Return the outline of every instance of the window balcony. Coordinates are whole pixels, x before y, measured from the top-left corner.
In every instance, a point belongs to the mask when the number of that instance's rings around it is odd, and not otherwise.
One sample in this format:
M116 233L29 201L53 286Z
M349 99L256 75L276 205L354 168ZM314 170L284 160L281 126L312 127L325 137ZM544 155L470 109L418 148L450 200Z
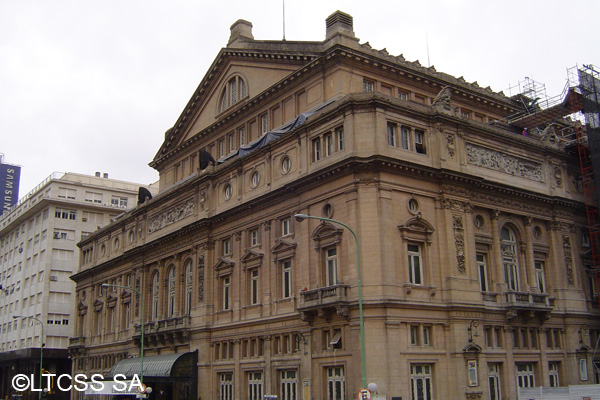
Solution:
M553 308L553 299L550 298L548 294L541 293L519 292L512 291L503 293L506 306L507 306L507 319L512 319L516 317L521 317L525 322L533 318L538 318L542 321L548 319Z
M155 321L149 321L144 324L144 331L145 347L160 347L181 344L188 344L190 333L190 316L179 316ZM139 346L141 341L141 325L135 325L135 332L133 338L135 344Z
M319 316L330 322L333 312L349 320L349 315L347 294L350 286L339 283L335 285L309 290L304 290L300 292L300 305L298 309L301 314L301 319L312 324L315 316Z
M86 337L84 336L79 336L77 337L70 337L69 340L69 347L68 345L69 356L73 358L73 357L77 357L83 354L85 350L86 346L85 345Z

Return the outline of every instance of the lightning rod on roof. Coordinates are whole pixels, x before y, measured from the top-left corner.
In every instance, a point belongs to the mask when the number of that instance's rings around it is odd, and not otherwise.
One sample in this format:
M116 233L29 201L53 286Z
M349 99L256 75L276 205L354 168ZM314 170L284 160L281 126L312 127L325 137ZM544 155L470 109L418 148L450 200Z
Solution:
M285 0L282 0L282 4L283 22L283 41L285 41L286 40L285 35Z

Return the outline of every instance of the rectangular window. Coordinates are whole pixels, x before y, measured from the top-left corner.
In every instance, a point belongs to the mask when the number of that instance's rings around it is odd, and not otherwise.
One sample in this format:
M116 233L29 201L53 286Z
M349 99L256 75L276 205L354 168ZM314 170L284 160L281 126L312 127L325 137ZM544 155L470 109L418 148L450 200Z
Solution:
M292 295L292 265L290 259L282 262L281 266L282 270L282 298L290 298Z
M487 274L487 255L483 253L477 253L476 255L477 269L478 267L480 285L480 289L483 293L488 291Z
M229 239L224 239L222 242L222 247L223 255L231 255L232 251L231 246L231 240Z
M322 158L321 139L320 137L313 139L312 143L313 155L313 162L320 160Z
M344 132L342 127L340 127L335 130L337 143L338 143L338 150L340 151L344 150Z
M345 380L344 367L340 366L341 367L329 367L326 369L327 377L327 400L345 400Z
M408 100L409 96L410 95L406 92L399 90L398 93L398 98L402 100Z
M408 244L407 248L408 252L409 282L418 285L423 285L422 269L421 246L417 244Z
M410 146L410 128L403 126L400 129L400 142L401 148L405 150L409 150Z
M433 329L429 326L424 326L422 327L423 335L423 339L422 341L423 345L430 345L432 344L431 339L431 329Z
M76 194L76 190L74 189L63 188L59 188L58 193L58 197L61 198L71 199L75 199Z
M501 390L500 367L500 363L489 363L488 366L488 372L489 394L489 400L501 400Z
M260 239L258 227L249 231L249 245L251 246L255 246L260 244Z
M432 376L432 366L429 364L411 364L410 368L411 396L411 400L429 400L433 399Z
M55 211L55 218L65 219L74 220L76 219L76 211L74 210L69 210L61 209L57 208Z
M236 148L236 144L235 135L234 133L230 133L228 136L229 152L233 152Z
M535 387L535 382L534 363L517 363L516 366L517 372L516 370L517 386L524 388L531 387Z
M420 344L419 337L419 326L417 325L411 325L410 328L410 344L414 346L418 346Z
M231 280L230 276L227 276L222 278L222 300L223 310L229 310L230 308L230 298Z
M292 233L291 224L291 218L286 218L281 220L281 236L286 236L291 234Z
M219 391L219 400L234 400L233 393L233 373L219 373L219 384L220 382Z
M325 249L326 275L326 286L332 286L337 284L337 251L336 247Z
M112 197L111 200L111 205L115 207L119 207L123 208L127 207L128 200L127 198L119 197Z
M252 305L258 304L259 300L259 273L258 269L255 269L251 271L251 280L250 297L251 297L250 301Z
M511 257L505 257L503 261L504 267L505 279L509 290L515 291L519 291L518 275L518 271L516 261Z
M219 139L217 143L218 148L218 152L219 158L223 157L225 154L225 139Z
M333 136L334 135L330 133L325 135L324 134L325 150L325 156L329 156L334 153L335 149L335 144Z
M269 128L268 114L264 114L260 117L261 129L261 133L264 134L268 132Z
M415 129L414 133L415 147L415 151L420 154L424 154L426 153L425 148L425 134L423 130L421 130Z
M87 202L98 203L98 204L102 203L102 193L88 192L86 192L85 197L85 201Z
M535 269L536 282L540 291L540 293L546 293L545 281L544 274L544 262L542 261L537 261L537 259L534 263Z
M263 400L263 387L262 372L248 372L248 400Z
M298 385L297 370L281 370L280 373L280 396L281 400L297 400L297 393Z
M366 79L364 79L363 82L363 91L366 92L373 92L374 90L374 82Z
M549 381L550 387L558 387L560 386L559 373L559 362L549 362Z
M244 146L246 143L246 131L245 127L240 127L238 131L239 136L240 146Z
M388 122L387 125L387 142L389 146L397 147L398 145L397 130L397 125L393 123Z

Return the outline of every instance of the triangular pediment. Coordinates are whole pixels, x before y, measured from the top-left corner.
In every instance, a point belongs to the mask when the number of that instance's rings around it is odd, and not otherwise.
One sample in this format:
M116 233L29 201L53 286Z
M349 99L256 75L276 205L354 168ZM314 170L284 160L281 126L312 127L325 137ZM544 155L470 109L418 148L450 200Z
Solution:
M257 97L263 98L268 89L293 73L316 57L314 53L299 54L298 51L293 52L280 49L273 50L264 48L257 44L255 49L243 49L223 48L215 59L173 127L166 131L164 141L154 158L153 165L182 145L188 146L197 135L202 132L209 133L210 127L216 128L215 123L221 120L226 122L251 100ZM237 76L245 80L247 95L222 110L220 102L225 87L231 78Z
M262 253L257 252L251 249L248 249L240 259L241 262L246 264L255 263L257 263L255 262L261 263L264 256L264 254Z
M272 254L277 254L285 252L294 252L298 244L290 242L284 239L279 239L276 243L271 249Z
M225 257L221 257L217 262L214 267L215 270L218 270L228 268L232 268L235 264L235 262L229 258Z

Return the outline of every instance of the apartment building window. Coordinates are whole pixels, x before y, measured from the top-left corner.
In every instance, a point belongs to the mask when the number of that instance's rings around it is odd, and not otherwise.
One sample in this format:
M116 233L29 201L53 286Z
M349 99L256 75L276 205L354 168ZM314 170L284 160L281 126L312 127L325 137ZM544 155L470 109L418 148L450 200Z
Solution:
M168 289L167 308L167 317L173 317L175 313L175 299L176 277L176 270L173 265L168 272L168 280L167 285Z
M550 387L556 387L560 386L559 373L559 367L560 363L558 362L549 362L549 381Z
M537 330L534 328L514 328L513 331L514 348L531 349L536 349L539 347L538 344Z
M250 304L255 305L259 303L259 272L258 268L256 268L250 271Z
M115 207L119 207L123 208L127 207L128 201L129 200L125 197L112 197L111 200L111 205Z
M325 269L326 277L326 286L335 286L338 282L337 278L338 274L338 262L337 249L334 245L334 247L327 248L324 250L326 271Z
M221 112L225 110L247 96L247 86L245 81L239 76L235 76L229 80L223 89L221 94L219 112Z
M229 146L229 150L230 154L232 152L236 149L236 145L235 134L233 133L229 133L231 134L228 134L227 138Z
M85 196L85 200L86 202L90 202L100 204L102 203L102 193L91 192L87 192L86 190Z
M400 142L401 148L405 150L409 150L410 148L410 128L403 126L400 129Z
M226 276L222 278L222 310L229 310L230 308L230 298L231 282L231 278L230 276Z
M248 400L262 400L263 394L262 396L263 390L263 376L262 372L248 372Z
M185 315L189 315L191 311L192 298L193 282L193 268L192 270L193 265L191 260L187 260L184 267L185 275L185 296L184 311Z
M519 279L518 275L519 271L516 235L512 229L508 227L503 227L501 230L501 248L505 279L508 289L514 291L519 291Z
M152 300L151 315L152 319L154 320L158 319L159 303L159 294L160 288L159 273L155 271L152 282L151 296Z
M327 400L346 400L345 391L345 375L343 366L338 366L336 367L330 367L326 368L327 380Z
M411 400L429 400L433 399L432 366L431 364L410 364Z
M480 289L483 293L488 291L487 272L487 254L481 253L476 253L476 259L477 267L479 275Z
M409 333L410 331L410 344L413 346L430 346L432 343L432 328L433 327L419 324L410 325Z
M332 328L326 328L322 330L322 349L324 350L343 349L343 334L342 329L338 327Z
M421 244L413 243L409 243L407 246L408 256L409 282L416 285L422 285L423 283L422 257L421 252Z
M219 400L234 400L233 393L233 373L228 372L226 373L219 373Z
M281 262L282 276L282 298L286 299L292 297L292 265L291 260L286 260Z
M542 261L537 260L534 262L535 270L536 282L538 285L539 291L542 293L546 293L545 279L544 272L544 262Z
M65 219L74 220L76 219L76 212L75 210L71 210L61 209L57 208L55 211L55 218Z
M424 130L411 127L406 125L402 125L394 122L387 122L387 142L389 146L398 147L404 150L412 151L421 154L426 154L426 139Z
M281 370L280 373L280 396L281 400L297 400L298 385L297 370Z
M425 154L425 133L423 130L415 129L414 131L415 151L420 154Z
M223 157L225 154L225 140L226 139L222 138L217 141L218 154L219 158Z
M500 369L501 363L489 363L488 366L488 374L489 396L489 400L502 400L501 393L501 386Z
M531 387L535 387L535 374L534 363L516 363L516 372L517 386L523 388Z
M408 100L409 96L409 94L408 93L401 90L398 90L398 98L402 100Z
M366 92L373 92L374 90L374 82L370 80L364 79L363 80L363 91Z
M63 188L59 188L58 192L58 196L59 198L74 199L76 198L76 191L75 189Z

